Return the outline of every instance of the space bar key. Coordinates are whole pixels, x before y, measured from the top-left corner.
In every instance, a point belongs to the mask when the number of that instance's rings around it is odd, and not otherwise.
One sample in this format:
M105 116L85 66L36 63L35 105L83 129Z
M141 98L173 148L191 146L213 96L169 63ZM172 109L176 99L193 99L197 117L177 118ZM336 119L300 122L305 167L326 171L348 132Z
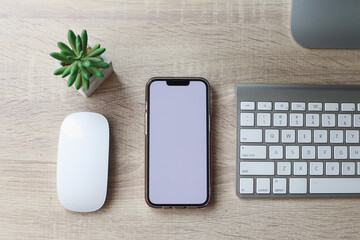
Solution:
M325 193L329 194L334 193L334 194L339 193L339 194L344 193L360 193L360 178L311 178L310 181L310 193Z

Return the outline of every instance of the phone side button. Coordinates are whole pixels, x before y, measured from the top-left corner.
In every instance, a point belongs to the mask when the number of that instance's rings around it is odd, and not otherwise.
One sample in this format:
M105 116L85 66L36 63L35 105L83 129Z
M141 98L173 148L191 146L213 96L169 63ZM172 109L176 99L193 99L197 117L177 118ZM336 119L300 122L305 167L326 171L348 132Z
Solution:
M209 125L208 123L209 127L209 130L207 131L211 132L211 115L209 115L209 120L208 118Z

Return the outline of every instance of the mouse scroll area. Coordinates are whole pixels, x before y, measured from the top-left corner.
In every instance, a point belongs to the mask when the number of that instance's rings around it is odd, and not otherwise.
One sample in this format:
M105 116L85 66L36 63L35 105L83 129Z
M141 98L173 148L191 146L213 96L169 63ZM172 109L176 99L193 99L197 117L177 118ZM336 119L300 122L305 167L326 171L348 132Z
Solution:
M79 212L90 212L95 211L102 207L106 199L108 175L109 137L109 127L108 122L105 117L97 113L82 112L72 114L65 118L62 124L60 132L58 149L57 170L57 190L60 203L68 210Z

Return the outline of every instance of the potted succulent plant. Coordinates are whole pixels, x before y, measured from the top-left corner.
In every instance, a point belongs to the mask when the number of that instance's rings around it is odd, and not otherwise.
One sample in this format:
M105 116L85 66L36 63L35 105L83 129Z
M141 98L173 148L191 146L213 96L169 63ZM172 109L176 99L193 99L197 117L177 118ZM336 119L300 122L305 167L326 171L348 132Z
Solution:
M62 42L58 42L57 44L61 51L60 52L53 52L49 55L58 60L55 64L59 67L54 71L54 75L60 75L64 78L67 77L67 85L70 86L74 85L75 89L84 96L87 97L91 95L96 88L110 76L113 71L112 62L104 55L105 49L100 47L100 44L93 45L88 42L88 38L86 30L83 30L81 34L76 36L72 30L68 30L68 39L70 47Z

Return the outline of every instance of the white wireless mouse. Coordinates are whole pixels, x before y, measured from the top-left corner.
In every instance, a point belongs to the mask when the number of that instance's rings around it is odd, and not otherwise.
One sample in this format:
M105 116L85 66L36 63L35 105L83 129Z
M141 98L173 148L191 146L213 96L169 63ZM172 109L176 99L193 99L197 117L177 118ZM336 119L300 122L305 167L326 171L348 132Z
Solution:
M90 212L95 211L102 207L106 199L108 175L109 143L109 125L107 119L100 114L89 112L79 112L71 114L64 119L61 127L58 146L57 167L57 192L60 203L68 210L79 212Z

